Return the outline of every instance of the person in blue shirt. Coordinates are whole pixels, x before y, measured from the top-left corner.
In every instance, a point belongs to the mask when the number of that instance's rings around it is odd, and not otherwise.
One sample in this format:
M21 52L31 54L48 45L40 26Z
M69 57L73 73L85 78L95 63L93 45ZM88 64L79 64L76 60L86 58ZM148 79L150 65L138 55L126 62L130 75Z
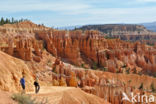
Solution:
M20 79L20 83L22 87L23 91L24 94L25 92L25 76L24 76Z

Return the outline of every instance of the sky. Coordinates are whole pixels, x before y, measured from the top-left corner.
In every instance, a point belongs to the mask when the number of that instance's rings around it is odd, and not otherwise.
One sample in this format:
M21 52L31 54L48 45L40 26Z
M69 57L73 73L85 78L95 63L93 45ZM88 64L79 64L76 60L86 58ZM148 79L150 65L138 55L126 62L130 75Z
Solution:
M0 17L9 18L13 17L16 19L22 19L20 18L28 19L38 24L43 24L47 26L54 27L70 26L79 25L95 24L124 23L139 23L152 22L156 21L156 0L0 0L1 5L0 8Z

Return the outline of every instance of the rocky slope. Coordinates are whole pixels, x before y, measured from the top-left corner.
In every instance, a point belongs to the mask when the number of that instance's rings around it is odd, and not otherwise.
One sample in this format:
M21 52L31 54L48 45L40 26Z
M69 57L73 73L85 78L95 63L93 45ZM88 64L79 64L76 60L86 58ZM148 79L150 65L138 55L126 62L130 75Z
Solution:
M37 73L39 77L39 81L42 86L68 86L79 87L83 90L89 93L93 94L102 98L113 104L124 104L121 100L123 91L129 94L131 91L138 92L136 91L147 93L145 92L152 93L151 86L153 83L156 87L156 79L147 75L151 75L155 76L156 68L156 46L150 46L136 42L132 43L123 41L119 39L105 39L100 32L96 31L87 31L83 32L78 30L74 31L63 31L57 30L42 26L34 24L29 21L27 21L16 24L0 26L0 68L0 89L3 90L13 92L17 92L21 91L21 87L19 85L19 81L23 73L25 74L26 78L27 91L33 91L33 82ZM143 82L143 88L141 91L139 88ZM70 100L72 95L67 94ZM85 100L86 99L77 98L81 100ZM87 95L81 94L85 96Z
M21 77L22 79L22 73L24 72L26 76L27 80L28 79L26 83L27 83L27 88L30 90L32 90L32 86L33 80L31 71L28 67L23 60L17 59L4 53L0 51L0 59L1 57L0 64L0 89L6 91L11 91L9 92L16 91L20 91L21 89L21 87L19 81Z
M102 32L104 36L106 36L108 38L118 38L122 40L130 41L134 42L135 41L140 41L140 42L152 45L156 42L155 39L156 41L156 34L153 30L153 32L147 29L142 25L128 24L108 24L104 25L89 25L83 26L77 29L86 30L97 30Z
M53 80L53 85L59 86L57 85L64 86L78 86L83 90L89 93L91 93L100 97L112 103L113 104L125 104L129 102L124 102L121 100L123 96L122 93L123 92L124 92L130 95L132 93L130 92L138 93L136 92L145 93L152 93L151 85L154 84L152 85L156 86L156 78L151 77L143 75L141 76L134 74L117 74L108 72L96 71L88 69L88 70L73 68L72 68L61 63L60 62L59 64L57 59L54 65L55 69L53 68L53 72L52 76ZM140 86L143 85L143 89L141 91Z
M89 25L83 26L77 29L88 30L97 30L109 35L113 36L114 35L152 35L153 33L148 30L142 25L125 24L124 24L108 24L104 25Z
M135 73L136 72L147 73L151 75L153 74L154 75L156 71L155 68L155 64L156 64L155 59L156 55L155 52L156 51L155 47L149 46L145 44L141 44L140 42L135 42L133 43L122 41L118 39L106 39L102 36L100 34L98 31L86 31L84 34L80 31L71 31L68 33L65 31L52 31L52 33L37 33L39 37L45 41L47 47L47 51L56 56L61 57L63 61L64 60L76 65L81 66L86 65L92 68L99 67L103 67L107 69L111 72L120 72L124 73L124 71L128 70Z
M13 101L11 97L11 93L6 92L2 91L0 91L0 100L1 104L19 104L17 102Z
M138 41L144 44L144 43L149 45L153 45L152 46L156 43L156 35L114 35L113 38L118 38L122 40L127 40L125 41L133 42Z
M106 101L103 101L105 100L94 95L86 93L80 89L79 88L69 87L42 87L41 92L40 90L40 94L37 95L33 94L32 96L39 100L43 99L41 98L46 98L49 104L110 104Z

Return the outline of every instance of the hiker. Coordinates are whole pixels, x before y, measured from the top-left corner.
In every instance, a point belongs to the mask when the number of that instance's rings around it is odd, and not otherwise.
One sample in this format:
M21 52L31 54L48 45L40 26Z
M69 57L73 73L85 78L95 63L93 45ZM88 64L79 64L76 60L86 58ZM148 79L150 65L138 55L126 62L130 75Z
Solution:
M25 93L25 76L23 75L24 76L20 79L20 83L22 88L23 89L22 94Z
M39 91L40 89L40 87L37 77L35 81L34 80L35 91L36 95Z

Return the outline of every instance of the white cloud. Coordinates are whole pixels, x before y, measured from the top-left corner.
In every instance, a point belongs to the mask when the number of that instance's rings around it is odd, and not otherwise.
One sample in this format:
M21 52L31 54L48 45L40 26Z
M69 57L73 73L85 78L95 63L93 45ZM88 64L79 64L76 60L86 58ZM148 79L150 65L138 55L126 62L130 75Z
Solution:
M89 8L89 5L83 3L68 1L69 2L65 1L60 1L62 2L57 1L47 2L43 2L35 0L31 1L30 0L26 1L26 0L23 2L22 0L22 2L18 0L13 1L9 1L9 2L6 0L6 2L2 2L2 5L0 7L0 11L13 12L17 12L32 11L40 11L44 10L51 11L76 11L84 9Z
M103 8L108 4L102 3L104 0L97 1L100 2L103 6L94 5L94 4L90 3L90 0L85 0L87 1L81 0L33 0L5 0L1 2L0 11L0 12L4 12L15 14L17 14L13 12L23 12L36 11L53 11L57 13L58 14L50 14L50 12L49 12L48 16L44 16L40 14L36 16L31 17L35 20L40 21L42 20L43 22L46 21L48 25L54 23L59 25L68 24L85 24L104 23L136 23L142 22L155 21L156 15L156 7L133 7L132 8L133 4L130 4L129 9L128 7L114 8L116 7L112 6L117 4L113 4L111 7ZM140 4L142 2L146 3L147 2L155 2L156 0L132 0L132 2L137 1L137 4ZM96 0L91 0L91 2L96 2ZM112 2L115 0L109 0ZM118 0L121 1L123 0ZM35 12L34 13L35 16Z

